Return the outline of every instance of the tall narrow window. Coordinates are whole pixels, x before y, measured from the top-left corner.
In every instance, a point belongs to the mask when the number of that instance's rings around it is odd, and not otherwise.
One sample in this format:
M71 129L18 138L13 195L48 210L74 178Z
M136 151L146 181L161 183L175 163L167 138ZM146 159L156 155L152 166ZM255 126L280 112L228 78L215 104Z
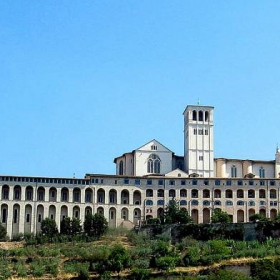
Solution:
M235 165L234 164L231 168L231 176L232 178L236 178L237 176L237 169Z
M2 223L6 223L7 221L7 209L5 208L3 208L2 213Z
M209 117L209 112L207 110L205 113L205 121L208 121Z
M119 164L119 175L123 175L123 161L121 160Z
M12 222L17 223L18 214L18 210L16 208L14 211L14 215L13 219L14 221Z
M159 174L160 172L160 163L161 163L160 159L157 155L153 154L149 156L147 164L147 172L150 173Z
M259 170L259 177L261 178L265 178L265 170L262 166Z
M193 114L193 120L195 120L196 122L197 118L197 113L194 109Z
M199 111L199 121L203 121L203 112L201 111Z

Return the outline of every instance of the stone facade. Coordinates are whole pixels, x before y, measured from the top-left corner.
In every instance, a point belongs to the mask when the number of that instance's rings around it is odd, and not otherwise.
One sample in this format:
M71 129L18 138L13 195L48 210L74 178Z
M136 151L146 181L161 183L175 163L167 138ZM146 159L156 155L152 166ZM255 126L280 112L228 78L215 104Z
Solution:
M215 158L213 145L214 135L213 107L196 105L198 106L188 106L184 112L184 135L185 143L184 156L178 156L155 139L135 150L113 159L116 165L116 175L106 175L86 174L84 178L57 178L14 176L0 176L0 222L5 226L10 237L20 233L40 232L42 220L48 217L54 219L59 227L64 217L79 218L83 223L86 213L102 213L108 221L110 227L133 227L149 218L155 218L161 216L165 207L171 199L176 199L182 208L187 209L196 223L209 223L214 209L218 207L230 215L232 222L248 222L251 215L258 213L273 219L279 213L280 191L280 151L276 150L275 160L267 161Z

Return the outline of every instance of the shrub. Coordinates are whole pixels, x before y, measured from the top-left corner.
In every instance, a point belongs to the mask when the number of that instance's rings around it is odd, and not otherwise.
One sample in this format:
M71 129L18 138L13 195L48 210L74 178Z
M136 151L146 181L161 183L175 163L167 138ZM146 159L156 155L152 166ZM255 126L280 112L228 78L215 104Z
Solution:
M169 256L163 256L165 257L156 258L156 264L158 268L164 270L168 270L173 269L176 265L178 261L178 258Z
M82 266L79 268L78 275L78 279L83 280L88 280L89 278L89 273L88 269L84 266Z
M136 259L134 262L134 266L137 268L145 269L149 268L150 264L150 260L148 259Z
M14 234L11 240L11 241L15 241L16 242L24 240L24 234L22 233L17 233L19 234Z
M130 277L130 279L135 280L146 280L150 279L150 271L148 269L136 268L132 270Z
M7 237L7 232L5 227L0 223L0 241L6 241Z

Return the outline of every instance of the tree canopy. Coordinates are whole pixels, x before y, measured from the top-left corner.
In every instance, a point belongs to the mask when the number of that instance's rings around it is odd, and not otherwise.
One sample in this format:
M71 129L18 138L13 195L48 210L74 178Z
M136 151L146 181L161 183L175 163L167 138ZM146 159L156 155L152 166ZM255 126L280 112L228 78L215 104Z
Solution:
M216 223L227 224L230 222L230 218L228 214L227 213L227 212L220 210L222 209L217 208L215 210L214 208L213 214L211 219L212 223Z
M107 231L108 227L108 223L106 219L102 214L97 213L93 215L91 214L87 214L85 218L84 225L84 230L86 234L90 237L99 238Z
M186 224L192 222L192 219L189 214L187 210L184 208L181 209L178 202L174 199L170 200L172 201L169 201L168 205L166 206L164 215L165 223L171 224L173 223L177 223Z

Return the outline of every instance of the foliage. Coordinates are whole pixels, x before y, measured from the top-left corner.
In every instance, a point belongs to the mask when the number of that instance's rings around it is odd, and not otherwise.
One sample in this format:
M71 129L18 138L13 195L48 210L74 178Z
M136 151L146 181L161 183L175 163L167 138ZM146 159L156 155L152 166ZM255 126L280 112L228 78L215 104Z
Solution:
M63 234L70 236L73 236L77 234L80 234L82 230L81 222L79 219L75 218L72 219L68 217L65 217L61 222L60 229L60 233Z
M108 223L104 216L104 215L97 213L93 215L91 214L87 214L85 217L84 226L84 230L86 234L90 237L97 238L99 238L107 231L108 227Z
M0 241L5 241L7 236L7 232L5 227L0 223Z
M280 259L278 258L274 260L268 259L266 259L260 260L256 262L251 264L251 275L257 279L258 280L279 280L280 278Z
M249 219L251 222L266 221L268 221L268 218L267 218L261 214L256 213L256 214L250 216Z
M212 223L220 223L225 225L229 223L230 222L230 218L228 214L227 213L227 212L220 210L222 209L217 208L215 209L214 210L213 214L211 218Z
M7 278L11 277L11 271L9 270L8 263L7 261L1 261L0 264L0 280L5 279L9 279Z
M168 270L168 271L174 268L178 262L178 258L171 256L166 256L162 257L156 258L156 264L157 268L164 270Z
M46 218L42 221L41 226L41 230L42 234L50 238L50 241L52 241L52 238L59 233L58 232L57 226L55 220L54 220L50 218Z
M165 210L164 217L165 223L170 224L178 223L185 224L191 223L193 221L188 212L186 209L180 209L179 203L174 199L172 199L166 207Z
M151 274L149 270L148 269L136 268L132 270L130 277L130 279L135 280L146 280L150 279L150 274Z
M221 270L210 273L208 280L250 280L251 278L244 275L245 274L240 273L230 270L225 270L221 269Z
M120 271L126 268L130 267L131 261L130 255L129 254L127 250L121 245L115 245L111 250L108 260L109 266L111 271L117 271L117 272L119 276Z

